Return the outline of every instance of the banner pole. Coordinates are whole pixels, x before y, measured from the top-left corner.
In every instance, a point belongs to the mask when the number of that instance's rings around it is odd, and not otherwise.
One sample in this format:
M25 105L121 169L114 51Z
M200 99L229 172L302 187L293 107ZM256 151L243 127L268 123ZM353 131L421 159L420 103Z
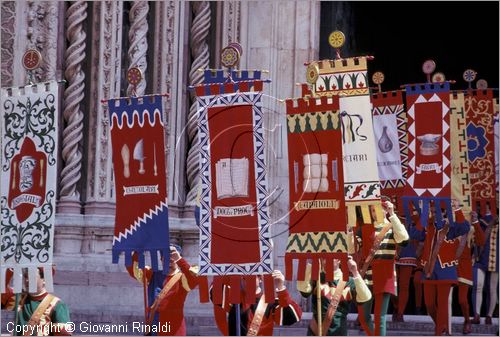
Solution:
M320 258L319 262L319 266L318 279L316 288L317 290L316 294L317 298L317 313L318 331L318 335L322 337L322 320L321 291L321 270L322 264Z

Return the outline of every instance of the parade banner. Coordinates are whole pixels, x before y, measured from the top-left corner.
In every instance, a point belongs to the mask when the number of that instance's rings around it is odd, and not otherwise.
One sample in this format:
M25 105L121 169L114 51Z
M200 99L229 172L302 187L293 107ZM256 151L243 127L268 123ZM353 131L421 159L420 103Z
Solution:
M410 85L406 85L406 101L408 120L408 142L409 146L408 159L407 184L403 201L407 223L411 223L410 202L419 210L422 226L427 226L430 211L430 207L434 207L436 216L436 226L440 229L443 225L443 215L440 209L444 208L448 219L454 219L451 204L451 185L450 112L450 86L448 82L443 83L431 83Z
M500 149L499 144L499 106L498 101L499 100L495 99L495 118L494 123L495 155L495 165L496 187L496 195L497 201L499 198L499 186L500 182L499 177L499 157L498 159Z
M112 99L108 101L113 158L116 198L116 211L112 255L113 263L118 263L120 254L124 253L126 266L132 266L132 254L137 252L139 268L144 268L146 255L149 255L151 265L154 271L160 270L159 263L161 258L163 273L168 273L169 265L169 236L164 131L162 103L162 99L160 95L155 96L135 97Z
M199 137L201 186L199 223L200 237L199 259L200 263L199 275L214 276L214 280L221 280L215 277L228 276L231 281L231 303L240 303L240 286L255 284L255 275L264 275L264 281L266 296L271 302L274 298L274 288L271 274L273 270L271 233L267 201L268 197L263 131L263 115L261 105L263 81L259 80L197 85L194 89L197 96ZM222 303L219 289L214 290L214 303Z
M408 154L408 138L406 125L407 119L401 91L391 91L393 92L376 93L371 96L373 106L372 110L374 134L376 143L378 171L381 185L381 194L390 197L395 205L400 206L401 197L403 194L406 183L406 177Z
M465 110L467 122L468 153L472 202L472 208L479 211L480 214L485 214L487 205L489 204L492 214L496 214L497 205L496 194L494 130L494 117L495 103L492 90L469 90L465 99Z
M37 268L43 268L45 277L45 286L49 292L53 290L52 269L57 177L59 99L57 81L21 87L1 88L2 108L2 126L1 197L2 220L1 225L1 293L5 292L5 277L7 269L13 268L13 293L22 293L22 268L28 268L29 292L36 292L37 286L36 282Z
M467 141L466 122L464 97L464 93L455 93L450 96L450 116L451 160L452 169L451 184L451 192L452 198L459 201L465 214L470 214L472 203L470 187L468 154Z
M343 149L344 190L349 226L355 226L357 221L356 212L356 207L361 207L362 223L371 224L375 221L383 223L383 212L380 200L380 182L378 174L375 139L374 136L367 76L367 61L370 57L358 57L352 58L320 61L312 63L308 66L308 78L316 78L313 88L315 96L339 96L339 105L341 122ZM376 219L372 219L369 210L369 206L374 207L376 214ZM317 76L310 76L315 72L313 67L317 68Z
M347 268L346 215L344 193L344 174L342 162L342 146L341 121L339 109L338 96L325 97L306 99L303 98L286 100L288 135L289 190L290 203L289 210L289 237L285 256L286 280L293 280L293 261L298 260L297 280L304 280L307 261L312 260L312 280L318 280L321 258L326 262L324 267L326 280L334 281L333 259L340 259L346 281L349 274Z

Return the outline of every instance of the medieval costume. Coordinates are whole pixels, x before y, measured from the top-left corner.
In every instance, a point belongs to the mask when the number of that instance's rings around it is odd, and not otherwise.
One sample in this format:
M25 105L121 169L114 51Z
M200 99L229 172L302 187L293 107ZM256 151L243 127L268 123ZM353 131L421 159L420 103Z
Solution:
M491 318L498 298L498 256L499 252L498 223L498 219L493 218L492 214L487 214L481 223L485 225L484 221L489 225L484 227L485 233L485 243L484 247L478 249L474 266L473 306L474 310L474 320L471 322L475 324L480 324L480 315L485 278L489 275L489 303L485 323L488 324L492 324Z
M197 286L198 282L196 274L196 268L192 268L184 258L181 258L175 262L178 268L165 277L161 288L153 288L155 293L155 298L154 302L148 304L148 316L147 323L155 325L154 318L157 312L158 328L156 332L159 335L167 335L172 336L177 335L186 335L186 326L184 316L184 304L189 291ZM156 282L155 275L149 267L142 269L138 269L138 264L135 257L133 266L127 268L130 275L142 283L146 280L146 284L152 284Z
M473 284L473 278L472 245L479 247L483 246L485 241L484 233L477 220L473 222L468 233L460 237L459 238L459 246L457 251L458 265L457 270L458 282L459 302L464 318L464 322L463 333L466 334L471 333L468 294L469 289Z
M347 316L350 304L353 299L358 303L363 303L371 300L371 293L361 277L349 277L348 281L344 284L338 299L335 300L335 294L343 277L342 269L338 268L334 271L334 282L325 282L325 274L321 272L320 279L322 327L322 335L331 336L343 336L347 335ZM311 266L309 263L306 268L306 280L297 282L297 288L303 297L308 297L312 295L312 301L313 321L308 327L307 335L318 335L318 314L317 310L318 306L317 287L318 281L311 281ZM336 306L336 310L332 313L329 309L331 305Z
M458 261L456 254L459 243L456 238L467 233L470 228L470 224L465 219L461 210L459 209L455 211L455 221L450 221L450 226L446 225L441 228L437 228L432 219L424 230L412 229L410 235L412 239L425 242L422 257L422 263L424 267L424 299L428 313L435 323L435 335L450 334L451 332L450 307L452 286L457 284L457 267Z
M395 257L397 245L406 245L409 238L408 233L405 227L400 221L396 214L392 213L383 223L371 225L362 225L356 232L356 243L361 249L361 255L365 265L362 270L366 270L364 277L366 283L370 289L373 296L371 300L358 307L360 324L368 335L386 335L386 315L391 295L396 295L397 283L396 285ZM348 233L348 250L351 254L355 252L354 241L352 237L352 233ZM373 305L375 301L374 316L374 322L372 319L371 313Z
M258 286L256 292L256 302L248 304L244 302L245 295L241 293L241 304L236 304L240 306L240 335L269 336L273 334L274 325L285 326L291 325L299 321L302 315L302 311L300 307L290 296L286 288L276 289L277 297L273 303L266 303L262 289ZM232 336L236 335L236 305L230 304L229 299L230 286L227 281L223 283L223 303L219 305L214 304L214 313L216 324L219 329L224 336Z
M36 294L28 293L22 293L17 310L17 322L14 322L14 335L19 335L18 331L26 331L25 336L70 336L72 331L68 331L65 323L70 322L69 312L68 308L64 302L56 296L47 292L44 287ZM8 285L12 276L12 272L8 269L6 277L6 293L2 294L2 310L15 310L15 295L12 290ZM40 276L43 280L43 275Z
M410 240L405 247L398 246L395 263L397 270L397 284L398 294L393 303L394 307L393 322L404 322L404 314L407 304L409 296L410 280L413 274L413 281L415 292L415 301L416 313L419 313L422 301L421 268L418 268L418 261L417 257L420 257L421 251L421 246L416 240ZM415 224L410 225L415 227Z

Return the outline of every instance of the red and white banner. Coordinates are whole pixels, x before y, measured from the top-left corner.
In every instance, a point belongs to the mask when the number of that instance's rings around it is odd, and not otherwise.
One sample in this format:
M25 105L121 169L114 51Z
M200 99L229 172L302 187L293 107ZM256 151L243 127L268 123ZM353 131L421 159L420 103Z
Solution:
M451 208L451 158L450 135L450 91L449 82L435 83L410 85L406 85L406 101L408 120L408 141L409 145L408 158L407 185L405 191L405 210L407 221L411 221L408 206L409 201L413 202L416 209L420 208L418 202L422 202L421 215L422 225L426 227L430 206L435 207L438 227L442 224L442 217L441 208L445 208L449 219L453 216Z

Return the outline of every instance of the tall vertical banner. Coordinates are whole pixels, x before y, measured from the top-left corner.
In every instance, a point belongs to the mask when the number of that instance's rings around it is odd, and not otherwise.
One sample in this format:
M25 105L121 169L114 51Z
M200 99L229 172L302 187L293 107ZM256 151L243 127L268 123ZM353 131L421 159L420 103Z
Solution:
M403 194L406 182L408 151L407 119L401 91L391 91L393 92L376 93L371 96L373 106L372 109L374 134L377 154L377 162L382 194L391 198L396 205L400 205L400 199Z
M342 146L341 123L338 100L338 96L328 97L324 96L320 98L286 100L288 135L289 188L290 193L289 226L289 236L285 257L286 279L293 280L293 260L298 260L297 280L304 280L307 260L312 260L312 279L318 280L320 260L324 258L326 279L332 281L334 276L333 263L334 258L342 260L343 273L346 280L349 274L347 268L346 215L344 193L344 173L342 161Z
M495 159L495 165L496 187L496 195L497 201L499 198L498 194L499 192L499 186L500 182L499 177L499 157L498 159L500 149L499 144L499 138L500 140L499 131L499 108L498 101L499 100L495 99L495 112L494 127Z
M112 99L108 101L109 110L116 197L116 212L112 254L113 263L118 263L120 255L124 253L126 266L132 265L132 253L138 254L139 268L144 268L145 262L145 254L149 254L153 270L158 271L160 258L162 255L163 273L168 273L169 265L169 237L164 131L162 103L162 98L159 96L136 97Z
M459 201L465 214L469 214L472 209L472 203L470 185L468 156L467 137L467 128L464 97L464 93L454 93L450 95L450 116L451 162L452 167L451 186L451 190L452 198Z
M255 298L255 292L248 289L254 289L256 275L264 275L266 298L274 300L274 288L271 274L273 269L270 221L267 202L268 196L263 129L263 114L261 104L263 81L258 80L236 82L204 84L194 87L197 96L200 158L201 191L200 200L200 243L199 256L200 268L199 275L212 276L218 282L222 276L228 276L231 287L230 303L240 303L241 289L248 288L247 299ZM221 303L222 297L219 287L214 287L213 299L215 303Z
M383 222L383 212L380 201L380 182L378 174L376 148L372 119L370 99L367 76L367 57L357 57L344 59L319 61L317 64L319 73L314 86L316 95L321 96L339 95L339 106L342 124L344 184L345 197L348 215L348 224L352 226L356 225L356 206L360 206L363 217L363 223L372 224L374 220L378 222ZM372 219L369 210L369 205L375 208L377 219Z
M469 90L465 99L465 108L467 123L468 153L472 202L472 206L475 211L479 204L480 214L485 214L486 208L488 203L493 214L496 214L497 204L496 198L495 169L494 121L494 117L495 103L492 90Z
M445 208L448 219L453 219L453 214L451 206L451 163L450 132L450 89L449 82L443 83L431 83L410 85L406 85L406 102L408 118L408 141L409 145L408 158L408 171L407 184L403 200L407 223L411 222L409 203L411 202L415 208L420 210L422 226L426 227L429 216L430 207L435 207L436 223L437 228L441 228L444 223L441 208Z
M13 291L19 294L22 290L22 268L28 268L29 284L29 292L36 292L37 287L36 282L37 268L43 268L45 277L45 285L48 291L53 290L52 268L55 214L58 147L58 114L59 110L58 85L56 81L23 87L1 88L2 110L2 127L1 196L1 292L5 292L5 275L8 268L13 268Z

